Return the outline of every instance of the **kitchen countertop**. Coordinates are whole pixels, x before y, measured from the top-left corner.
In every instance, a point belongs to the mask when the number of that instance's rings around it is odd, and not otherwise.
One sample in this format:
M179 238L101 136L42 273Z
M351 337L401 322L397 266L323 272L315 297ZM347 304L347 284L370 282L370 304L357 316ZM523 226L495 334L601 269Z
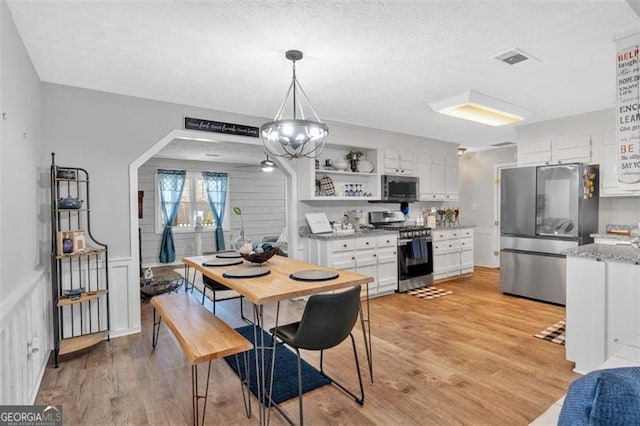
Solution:
M469 225L455 224L457 225L449 226L440 226L436 225L436 227L432 227L431 229L435 231L446 230L459 229L474 228L477 226L475 225Z
M307 231L301 230L299 236L302 238L316 239L323 240L333 240L353 238L355 237L374 236L388 234L394 234L398 235L396 231L383 230L379 229L371 229L348 234L325 233L321 234L313 234Z
M594 244L587 244L562 252L567 256L589 258L600 261L606 261L628 263L640 265L640 250L634 248L629 245Z

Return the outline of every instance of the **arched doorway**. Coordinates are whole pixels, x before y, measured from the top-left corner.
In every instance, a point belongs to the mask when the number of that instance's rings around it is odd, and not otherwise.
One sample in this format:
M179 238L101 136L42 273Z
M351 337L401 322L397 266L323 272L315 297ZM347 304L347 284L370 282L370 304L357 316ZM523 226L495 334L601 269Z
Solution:
M130 231L130 249L133 263L129 269L129 283L138 283L139 246L138 235L138 200L137 196L138 186L138 169L163 148L175 139L188 139L216 143L223 139L227 142L233 142L260 145L260 141L255 138L242 136L228 135L204 134L200 132L175 129L168 133L129 165ZM297 185L296 172L289 162L274 157L274 159L286 180L286 224L288 237L289 257L296 257L297 237ZM138 289L130 289L129 300L139 303L140 297Z

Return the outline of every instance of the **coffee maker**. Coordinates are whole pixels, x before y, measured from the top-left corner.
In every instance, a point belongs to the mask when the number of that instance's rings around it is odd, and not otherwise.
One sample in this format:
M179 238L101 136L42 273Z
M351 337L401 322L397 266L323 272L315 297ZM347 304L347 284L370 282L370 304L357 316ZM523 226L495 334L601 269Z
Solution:
M350 210L352 211L347 211L345 214L347 218L347 222L351 224L356 232L360 231L363 223L363 214L362 210Z

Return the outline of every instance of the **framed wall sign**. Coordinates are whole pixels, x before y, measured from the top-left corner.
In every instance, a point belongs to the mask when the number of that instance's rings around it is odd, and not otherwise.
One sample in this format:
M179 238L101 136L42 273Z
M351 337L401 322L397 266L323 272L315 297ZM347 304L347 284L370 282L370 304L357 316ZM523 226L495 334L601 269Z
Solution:
M184 117L184 128L187 130L194 130L203 131L236 135L254 137L259 137L259 128L245 125L221 122L189 117Z
M617 39L616 60L616 90L617 106L616 115L617 121L616 125L618 154L618 181L621 189L632 190L640 188L640 32Z

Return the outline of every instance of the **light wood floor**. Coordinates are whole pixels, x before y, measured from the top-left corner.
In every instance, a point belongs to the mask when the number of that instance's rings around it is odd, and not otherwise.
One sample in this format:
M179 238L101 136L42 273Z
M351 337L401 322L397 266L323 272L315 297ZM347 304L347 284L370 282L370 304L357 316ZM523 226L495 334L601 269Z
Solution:
M375 382L365 381L366 403L361 407L332 385L305 394L305 419L308 424L389 425L438 424L528 424L565 393L569 383L579 376L572 372L573 364L564 360L564 347L532 337L535 333L564 318L564 308L500 294L498 270L478 268L472 277L441 283L436 286L454 291L452 295L428 301L400 293L371 300ZM58 369L47 367L36 404L62 404L65 424L186 424L191 422L190 368L177 344L163 326L157 350L151 351L152 308L147 304L142 304L143 333L103 342L91 351L63 362ZM207 411L207 424L257 424L256 403L252 420L244 417L239 381L225 362L220 360L213 363ZM350 345L347 341L325 355L326 370L353 387L357 387ZM238 299L218 304L217 313L232 326L243 326L238 314ZM281 323L298 319L304 302L293 301L282 304ZM296 419L297 407L295 399L282 405ZM359 329L357 335L361 361L366 366ZM303 356L317 366L317 355L308 351ZM284 424L275 411L272 417L273 424ZM245 302L245 312L250 313L250 306Z

